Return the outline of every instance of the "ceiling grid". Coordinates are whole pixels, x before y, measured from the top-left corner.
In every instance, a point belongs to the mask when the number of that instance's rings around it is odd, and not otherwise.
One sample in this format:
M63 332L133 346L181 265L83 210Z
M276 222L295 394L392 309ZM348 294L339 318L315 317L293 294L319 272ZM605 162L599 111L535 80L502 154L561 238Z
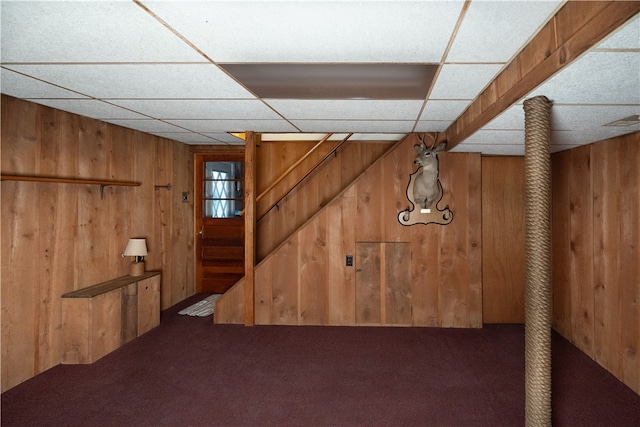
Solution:
M232 132L252 131L299 139L316 138L318 133L334 133L337 140L354 131L353 140L397 140L409 132L444 132L566 2L562 0L500 1L297 1L219 1L183 2L159 1L59 2L1 1L0 89L4 94L189 144L244 144ZM543 93L552 100L552 152L640 130L640 123L628 121L626 126L604 126L612 122L640 114L640 18L638 14L618 30L452 149L494 155L522 155L524 151L523 99ZM270 93L262 93L235 71L243 67L256 70L275 69ZM432 84L423 89L407 90L409 75L401 69L434 67ZM302 65L323 78L298 83L298 94L291 90L300 72L286 77L285 69L300 70ZM340 90L317 92L323 80L331 87L331 77ZM356 79L335 70L362 69ZM400 67L386 75L378 70L388 66ZM364 88L378 85L378 91L362 92ZM395 85L405 90L388 94Z

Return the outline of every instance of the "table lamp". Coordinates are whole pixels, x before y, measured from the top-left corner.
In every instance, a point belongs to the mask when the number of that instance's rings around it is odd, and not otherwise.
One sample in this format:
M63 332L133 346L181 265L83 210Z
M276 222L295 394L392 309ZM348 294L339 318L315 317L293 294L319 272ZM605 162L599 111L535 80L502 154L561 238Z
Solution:
M130 276L139 276L144 274L145 268L144 258L147 254L147 250L146 241L144 238L131 238L128 242L122 257L129 256L133 256L134 259L130 265Z

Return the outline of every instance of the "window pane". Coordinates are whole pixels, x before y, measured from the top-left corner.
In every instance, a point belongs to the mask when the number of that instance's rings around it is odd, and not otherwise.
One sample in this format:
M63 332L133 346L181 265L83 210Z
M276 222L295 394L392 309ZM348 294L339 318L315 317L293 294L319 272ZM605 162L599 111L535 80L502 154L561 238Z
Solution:
M226 218L238 216L243 208L242 194L243 162L205 162L205 166L203 187L203 211L204 217L211 218Z

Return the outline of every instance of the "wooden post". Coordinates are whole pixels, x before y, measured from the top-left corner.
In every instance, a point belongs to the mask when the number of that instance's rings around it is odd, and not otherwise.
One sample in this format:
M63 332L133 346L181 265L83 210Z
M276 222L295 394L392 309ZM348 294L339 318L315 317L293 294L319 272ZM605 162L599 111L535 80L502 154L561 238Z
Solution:
M245 141L244 182L244 210L245 232L245 269L244 286L245 326L254 326L255 264L255 241L256 219L256 198L255 167L256 163L255 154L256 146L260 141L260 136L254 132L249 131L245 133L246 137Z

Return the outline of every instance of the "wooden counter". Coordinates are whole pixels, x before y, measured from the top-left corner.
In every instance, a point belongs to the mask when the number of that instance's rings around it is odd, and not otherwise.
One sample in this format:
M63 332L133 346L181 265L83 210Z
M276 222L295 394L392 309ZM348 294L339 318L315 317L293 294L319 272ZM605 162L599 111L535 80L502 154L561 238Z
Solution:
M62 295L63 364L78 364L91 363L160 324L160 271L151 271L139 276L126 276L84 288Z

